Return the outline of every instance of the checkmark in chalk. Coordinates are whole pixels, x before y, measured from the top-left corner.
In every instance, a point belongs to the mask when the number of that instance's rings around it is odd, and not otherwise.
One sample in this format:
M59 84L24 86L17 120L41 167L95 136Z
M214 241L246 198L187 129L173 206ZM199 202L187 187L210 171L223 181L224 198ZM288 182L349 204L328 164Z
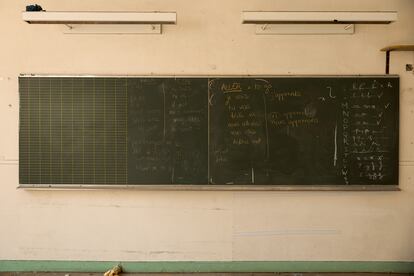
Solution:
M377 122L377 126L378 124L379 126L382 120L381 118L380 120L375 121Z
M380 112L382 113L379 113L379 118L382 118L384 112Z
M385 109L387 109L390 105L390 103L389 103L385 105Z

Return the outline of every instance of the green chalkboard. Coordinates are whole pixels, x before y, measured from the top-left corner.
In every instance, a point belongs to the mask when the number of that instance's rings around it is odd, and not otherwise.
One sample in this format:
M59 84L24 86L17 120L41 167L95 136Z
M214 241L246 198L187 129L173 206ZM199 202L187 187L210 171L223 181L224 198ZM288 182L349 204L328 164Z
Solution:
M237 184L320 185L334 184L341 185L392 185L398 183L398 102L398 78L327 78L317 77L311 78L294 77L290 78L241 78L212 80L210 84L210 157L210 182L218 184Z
M128 93L128 183L165 184L207 184L208 162L208 132L207 83L206 79L164 79L149 78L145 79L128 79Z
M69 186L108 185L131 186L154 185L242 186L322 186L398 186L399 80L398 76L238 77L70 77L20 76L19 81L20 106L19 139L19 179L22 186Z

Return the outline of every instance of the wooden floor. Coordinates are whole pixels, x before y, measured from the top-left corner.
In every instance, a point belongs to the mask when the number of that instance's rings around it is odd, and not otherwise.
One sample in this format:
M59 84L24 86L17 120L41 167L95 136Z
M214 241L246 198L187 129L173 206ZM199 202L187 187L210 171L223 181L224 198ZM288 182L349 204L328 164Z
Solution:
M119 276L125 275L126 276L178 276L351 276L349 275L356 276L414 276L414 273L123 273ZM41 272L0 272L0 276L65 276L102 276L104 273L67 273L61 272L57 273L47 272L49 273Z

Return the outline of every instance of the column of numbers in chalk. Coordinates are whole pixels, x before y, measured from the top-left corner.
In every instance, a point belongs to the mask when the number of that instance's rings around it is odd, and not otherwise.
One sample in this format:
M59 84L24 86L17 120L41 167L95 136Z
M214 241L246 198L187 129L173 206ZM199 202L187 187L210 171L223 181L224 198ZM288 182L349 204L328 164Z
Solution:
M387 173L392 166L390 153L394 150L390 141L393 137L389 136L390 131L386 128L392 127L393 122L392 118L391 105L394 104L390 93L394 85L390 82L380 82L375 81L368 81L354 82L351 88L346 91L342 105L343 149L343 166L341 172L345 183L349 185L349 181L357 182L363 179L373 182L380 182L386 180L388 176Z

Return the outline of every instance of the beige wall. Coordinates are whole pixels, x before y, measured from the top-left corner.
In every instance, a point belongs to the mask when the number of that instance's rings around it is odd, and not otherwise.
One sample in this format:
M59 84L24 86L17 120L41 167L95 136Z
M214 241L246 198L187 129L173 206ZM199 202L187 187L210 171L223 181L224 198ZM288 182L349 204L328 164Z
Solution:
M401 76L401 113L400 192L247 192L211 191L207 192L103 190L93 191L36 191L18 190L18 166L11 161L0 164L0 259L115 260L220 260L224 261L239 260L414 260L414 125L414 74L404 71L405 63L414 63L414 54L410 52L392 53L391 72ZM20 73L69 74L163 75L198 74L382 74L384 70L384 54L378 50L387 45L414 42L414 0L278 0L213 0L205 1L175 0L133 1L95 0L35 1L48 10L155 10L178 11L178 24L164 27L164 35L63 35L62 30L66 27L57 25L28 25L21 20L20 11L32 1L0 0L0 158L16 159L18 155L18 94L17 77ZM240 24L240 12L244 10L267 10L396 10L399 14L398 22L388 25L357 25L355 35L307 36L254 36L254 26Z

